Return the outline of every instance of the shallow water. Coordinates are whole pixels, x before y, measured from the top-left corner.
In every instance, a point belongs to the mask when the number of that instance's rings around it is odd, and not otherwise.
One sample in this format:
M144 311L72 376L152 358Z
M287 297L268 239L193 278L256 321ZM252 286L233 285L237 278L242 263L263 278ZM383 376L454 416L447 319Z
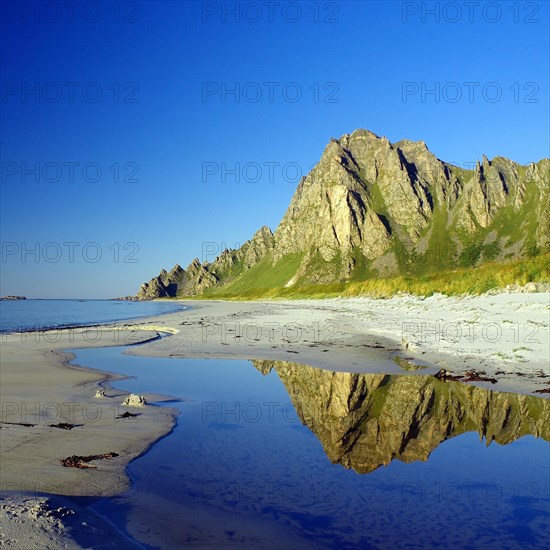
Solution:
M39 330L51 328L82 326L89 326L100 323L104 323L150 316L154 316L178 310L183 307L173 302L143 302L108 300L23 300L11 301L1 300L0 305L0 332L13 332Z
M420 376L353 375L323 371L291 363L252 362L233 360L159 359L122 355L122 348L78 350L75 361L87 366L136 376L117 384L128 391L165 393L184 400L168 404L181 410L175 430L128 466L134 484L127 494L111 499L100 499L93 507L147 548L174 548L183 544L210 547L228 545L256 547L399 548L546 548L549 542L550 490L549 400L494 392Z

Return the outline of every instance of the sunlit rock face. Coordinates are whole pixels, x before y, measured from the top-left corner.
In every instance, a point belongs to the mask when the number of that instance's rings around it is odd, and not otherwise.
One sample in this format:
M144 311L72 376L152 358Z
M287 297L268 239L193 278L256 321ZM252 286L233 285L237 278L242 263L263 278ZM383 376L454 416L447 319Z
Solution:
M317 436L330 460L361 473L368 473L396 459L406 462L428 459L431 452L443 441L466 432L475 431L489 443L507 444L525 435L532 435L550 440L550 400L528 396L488 390L458 382L446 382L438 380L432 376L367 374L332 372L296 363L280 361L254 361L254 366L264 374L274 369L285 386L300 419Z

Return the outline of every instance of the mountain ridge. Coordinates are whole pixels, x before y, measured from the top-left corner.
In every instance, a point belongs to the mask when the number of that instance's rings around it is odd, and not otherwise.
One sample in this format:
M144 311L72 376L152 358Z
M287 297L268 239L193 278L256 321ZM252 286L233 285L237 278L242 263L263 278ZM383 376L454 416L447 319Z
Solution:
M544 159L524 166L499 155L490 160L484 154L473 169L467 170L442 161L432 154L423 141L400 140L394 143L367 130L360 129L336 139L331 138L317 164L299 183L287 210L275 231L264 226L238 249L226 249L212 262L201 262L197 257L184 269L177 265L169 272L163 271L143 285L136 295L138 299L208 295L214 296L220 291L238 294L248 290L365 280L402 275L420 275L457 267L477 266L491 260L531 256L546 253L550 247L550 159Z

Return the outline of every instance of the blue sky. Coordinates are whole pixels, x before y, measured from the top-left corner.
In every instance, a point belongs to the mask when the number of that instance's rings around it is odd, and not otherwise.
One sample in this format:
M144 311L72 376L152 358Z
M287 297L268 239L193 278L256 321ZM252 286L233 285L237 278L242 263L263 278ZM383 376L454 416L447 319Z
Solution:
M363 127L392 140L421 138L438 158L459 164L472 163L483 155L504 155L524 164L548 156L549 4L545 2L466 3L462 2L275 2L120 2L78 3L72 13L65 2L3 3L1 14L1 208L2 272L0 293L44 297L111 297L136 293L141 283L178 262L185 267L194 257L210 261L221 248L242 243L264 224L276 229L299 180L319 158L329 139Z

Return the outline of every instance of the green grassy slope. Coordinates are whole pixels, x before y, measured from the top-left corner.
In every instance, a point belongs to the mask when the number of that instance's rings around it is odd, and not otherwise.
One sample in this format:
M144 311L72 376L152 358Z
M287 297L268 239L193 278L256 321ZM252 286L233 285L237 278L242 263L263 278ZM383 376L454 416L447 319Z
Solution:
M544 254L531 258L487 263L475 268L460 268L412 277L402 276L384 279L373 279L325 285L281 286L269 286L272 272L270 266L263 263L255 273L258 277L255 285L252 278L237 279L233 284L223 287L212 289L193 299L265 299L284 298L289 299L368 296L384 298L403 292L426 296L438 293L449 295L457 295L466 293L477 294L512 284L524 285L530 282L550 282L550 254ZM278 281L284 281L293 267L289 260L275 270L279 277ZM255 266L246 273L251 274L259 266Z

